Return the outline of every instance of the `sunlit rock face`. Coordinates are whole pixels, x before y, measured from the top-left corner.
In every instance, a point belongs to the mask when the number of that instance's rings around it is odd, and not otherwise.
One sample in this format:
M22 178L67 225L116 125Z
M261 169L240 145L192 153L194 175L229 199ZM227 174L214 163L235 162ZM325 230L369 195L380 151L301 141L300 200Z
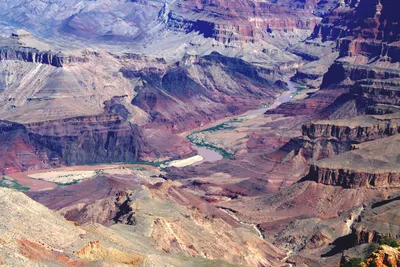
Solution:
M236 41L241 41L254 43L264 36L274 36L274 31L281 32L290 32L297 35L299 31L311 31L320 20L316 14L323 12L331 7L332 3L328 3L319 5L316 1L276 1L272 2L260 1L224 1L214 0L212 1L179 1L175 4L170 5L166 4L159 14L160 19L164 20L165 24L171 29L187 32L198 31L206 37L211 37L224 43L228 43Z
M399 47L396 42L400 39L400 28L395 10L399 9L400 5L397 1L383 0L358 0L343 4L333 10L329 16L325 17L319 25L314 30L313 37L318 37L325 41L332 40L337 42L337 48L339 49L341 57L350 57L355 58L360 55L362 57L358 59L354 59L358 64L363 64L377 56L382 63L386 62L391 63L399 62Z

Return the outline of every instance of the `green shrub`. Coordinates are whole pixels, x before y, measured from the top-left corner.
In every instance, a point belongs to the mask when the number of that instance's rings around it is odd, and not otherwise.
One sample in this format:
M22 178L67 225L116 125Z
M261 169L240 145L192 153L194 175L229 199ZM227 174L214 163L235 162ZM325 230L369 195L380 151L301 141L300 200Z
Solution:
M21 185L14 179L10 177L4 176L1 178L0 176L0 187L8 188L23 192L29 191L30 189L31 188L27 187Z
M383 239L382 237L379 243L382 245L385 245L396 248L399 247L398 241L395 239L388 237L384 237Z
M365 260L364 259L358 258L350 258L352 259L345 260L341 263L340 267L362 267L361 263Z
M365 254L368 256L372 254L374 252L376 252L382 249L379 245L380 244L374 243L370 244L365 250Z

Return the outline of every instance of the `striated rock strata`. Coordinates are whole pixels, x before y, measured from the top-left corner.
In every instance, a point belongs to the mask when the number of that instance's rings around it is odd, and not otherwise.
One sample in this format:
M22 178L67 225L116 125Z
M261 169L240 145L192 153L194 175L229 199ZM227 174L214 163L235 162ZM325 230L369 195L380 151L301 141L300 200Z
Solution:
M306 178L316 181L323 184L340 186L348 188L361 187L391 187L396 188L400 186L400 171L397 160L399 156L398 150L400 139L400 134L394 136L360 144L355 146L355 150L350 151L336 156L318 161L310 167L310 171Z
M39 51L38 49L27 47L0 47L0 61L9 60L17 60L35 63L45 64L50 65L56 67L62 67L66 64L77 63L83 63L88 61L88 59L83 57L72 56L66 55L60 52L46 51Z
M0 168L3 173L8 173L67 165L88 164L112 162L133 162L144 158L175 157L177 151L171 151L166 148L156 151L149 150L141 129L137 126L126 121L118 115L105 115L78 117L60 120L25 124L26 125L4 121L0 122L0 138L8 142L2 142L0 153ZM184 149L185 144L176 144L182 146L181 156L188 156L194 152L189 149Z

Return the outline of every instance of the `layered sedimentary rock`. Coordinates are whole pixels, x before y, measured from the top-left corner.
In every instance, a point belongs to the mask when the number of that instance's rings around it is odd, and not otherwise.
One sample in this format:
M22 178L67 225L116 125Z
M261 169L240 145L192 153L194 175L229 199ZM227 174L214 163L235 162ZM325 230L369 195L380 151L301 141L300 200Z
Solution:
M113 220L110 228L95 226L108 233L113 233L113 240L123 239L125 247L129 247L131 251L140 251L147 261L154 258L154 254L165 263L169 258L177 260L176 257L182 257L196 266L206 264L213 266L228 266L232 264L279 266L281 260L284 256L281 251L267 241L262 239L249 227L241 224L232 216L216 208L178 182L165 181L149 177L151 173L140 171L134 171L123 168L117 168L110 174L105 173L91 180L83 181L82 183L40 192L30 192L29 196L53 209L61 210L62 214L71 219L78 218L81 223L89 223L85 228L91 229L92 222L101 222L107 225L107 221L97 221L98 218L107 217L116 213L110 214L107 205L103 211L102 206L105 202L104 194L121 205L116 215L130 215L130 220ZM81 246L77 255L83 259L92 260L101 259L101 255L108 255L113 249L104 250L106 244L101 241L101 245L98 241ZM181 267L181 260L174 264ZM246 257L239 256L245 251ZM87 206L79 210L79 205ZM211 259L218 259L215 263ZM126 213L129 208L131 212Z
M88 61L87 58L72 56L65 55L61 52L43 51L39 51L38 49L27 47L0 47L0 61L9 60L16 60L50 65L56 67L61 67L65 64L78 63L83 63Z
M384 104L389 105L400 106L400 89L399 91L400 79L398 78L389 78L385 79L369 79L358 81L355 86L349 91L359 97L363 97L368 100L368 105Z
M3 148L4 153L2 158L3 162L2 170L6 173L46 167L50 166L71 165L90 163L125 161L135 161L139 159L141 147L143 147L143 143L140 131L137 127L128 123L117 116L109 115L101 115L92 117L81 117L56 121L45 122L23 125L15 123L2 122L1 136L12 141L7 144L2 145L10 148L15 147L18 149L11 149L11 153L7 148ZM10 157L9 153L15 154L15 157Z
M46 153L36 153L34 145L30 143L27 129L23 125L6 121L1 121L0 124L1 152L1 169L3 174L6 173L16 172L31 168L45 168L50 166L48 157L47 157Z
M317 160L336 155L353 149L354 145L364 142L383 138L395 135L400 133L399 122L399 117L397 113L392 114L389 112L385 115L373 115L352 117L347 110L338 113L345 115L343 119L331 120L317 120L303 124L301 128L302 135L291 140L279 149L286 154L295 153L291 157L295 155L299 155L305 160ZM319 111L322 112L327 112L327 107ZM312 100L312 98L304 100L304 102ZM329 108L336 110L334 107Z
M143 138L138 127L127 122L118 116L108 115L102 115L91 117L81 117L48 122L34 123L25 125L30 133L31 140L38 145L38 148L43 147L52 148L53 156L68 165L74 165L83 162L92 163L106 161L110 162L127 161L136 161L139 157L140 146L143 146L141 139Z
M395 239L400 238L400 225L399 204L400 196L392 196L391 198L375 203L370 207L366 209L352 226L352 237L357 245L362 244L381 241L383 238L388 237Z
M399 71L395 68L383 68L366 65L355 65L347 63L339 62L335 62L324 76L324 80L321 86L322 88L326 87L346 81L351 83L346 85L353 85L357 81L367 79L371 80L374 79L385 79L398 78L400 75Z
M324 76L322 87L331 90L338 88L343 88L342 95L335 100L331 105L326 107L321 113L331 119L335 119L348 118L366 114L382 114L394 113L399 103L399 92L398 88L399 82L399 70L393 66L389 68L383 68L371 65L357 65L341 62L337 62L332 65Z
M350 151L336 156L318 161L310 167L310 171L306 178L325 184L341 186L346 188L363 187L391 187L396 188L400 186L400 172L397 161L399 151L398 150L400 135L399 135L364 143L355 146L355 150Z
M362 0L358 1L346 1L332 12L329 16L325 17L319 26L315 28L313 36L322 38L322 40L337 40L337 47L340 51L341 56L347 56L354 57L358 55L363 56L369 59L376 57L380 58L384 61L395 62L399 61L398 53L399 49L398 44L400 30L394 10L396 10L400 7L398 1Z
M303 136L306 136L311 139L324 138L334 138L343 141L347 141L355 143L369 141L400 133L400 120L397 118L390 118L374 116L370 116L366 117L356 117L349 120L342 120L320 121L304 124L302 128L302 132Z
M207 56L201 57L187 55L180 63L165 69L153 69L133 70L126 68L121 70L127 78L132 79L140 78L143 84L134 88L137 93L131 104L147 112L151 117L151 126L164 127L177 133L191 128L200 126L207 122L223 117L241 113L251 108L257 108L265 103L270 103L281 89L272 84L267 78L274 73L274 70L255 66L243 60L227 57L215 52Z
M187 32L198 32L206 37L214 38L224 43L228 43L236 41L257 42L260 36L265 35L274 36L274 31L291 32L298 34L296 30L303 30L310 31L321 19L312 13L316 8L316 2L312 1L291 3L290 1L278 1L273 3L261 1L222 1L216 0L207 2L191 1L179 1L175 4L169 5L166 4L160 12L158 17L171 29ZM321 6L321 9L328 8Z
M193 154L189 144L179 143L186 141L177 139L176 144L168 148L161 148L157 151L149 149L147 141L140 128L117 115L109 115L105 114L91 117L79 117L54 121L32 123L23 125L21 124L2 121L0 135L3 140L10 140L2 143L1 171L6 173L67 165L87 164L113 162L132 162L145 159L168 157L176 158L174 147L182 145L179 153L182 157L189 156Z
M378 173L373 170L369 171L356 170L352 169L343 169L339 166L338 168L321 167L312 165L310 168L310 173L307 175L317 182L329 185L334 185L341 186L346 188L365 187L391 187L389 186L398 187L400 184L400 174L397 172L392 172L388 170L384 173Z

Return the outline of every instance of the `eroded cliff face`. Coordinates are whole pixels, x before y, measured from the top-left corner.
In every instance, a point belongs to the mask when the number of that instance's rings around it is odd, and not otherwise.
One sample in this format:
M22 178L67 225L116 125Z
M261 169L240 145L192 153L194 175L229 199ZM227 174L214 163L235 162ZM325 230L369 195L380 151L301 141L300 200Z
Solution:
M359 0L355 1L340 1L336 7L324 16L321 22L315 28L308 41L313 43L329 45L333 45L333 49L339 57L332 59L331 64L333 64L324 75L322 80L321 87L324 88L340 83L340 87L351 88L354 84L363 79L386 79L399 77L398 68L399 56L399 49L398 40L400 40L398 23L393 11L399 8L399 4L395 1L389 0L385 1L373 0ZM299 70L298 80L313 81L308 75L303 75L309 73L314 74L314 63L324 64L318 60L303 67ZM301 48L308 54L313 55L313 52L307 52L311 49Z
M360 0L358 1L343 1L316 26L310 40L316 40L320 39L324 42L335 41L339 56L324 75L321 86L321 90L303 101L299 101L298 107L310 104L320 99L322 95L336 95L335 99L331 102L318 110L313 122L304 124L302 128L302 137L290 142L301 144L297 151L302 152L306 159L310 157L314 160L319 160L337 155L358 148L358 144L369 141L382 139L383 144L395 139L384 140L399 133L398 111L399 99L399 78L397 50L399 35L398 23L392 12L398 5L397 1ZM337 163L334 168L327 163L322 166L317 163L310 168L310 174L315 180L323 183L340 185L345 187L372 186L397 186L397 172L391 173L389 168L381 172L359 168L354 169L346 163L340 165L338 160L331 160ZM360 156L364 158L371 157L367 152L368 156Z
M269 79L274 76L275 70L252 65L243 60L227 57L215 52L207 56L201 57L187 55L179 64L163 69L151 69L133 70L126 68L121 70L128 79L141 79L142 84L134 89L137 93L131 104L147 112L151 117L150 127L162 127L175 132L181 132L188 129L201 126L208 122L224 117L239 114L251 108L257 108L266 103L271 103L282 89L272 84Z
M0 158L0 168L3 174L17 172L28 169L37 169L50 167L50 161L46 153L40 153L35 151L35 147L30 142L27 129L23 125L6 121L0 121L0 137L1 141Z
M388 237L392 239L396 239L400 238L400 219L398 215L400 197L395 195L390 198L373 204L364 211L360 215L352 226L352 230L351 234L355 244L360 245L375 242L379 242Z
M321 19L312 13L318 9L322 13L330 7L332 1L328 1L326 5L321 5L317 7L317 1L297 1L294 3L290 1L282 1L270 2L246 0L247 1L226 1L214 0L205 2L195 1L179 1L175 4L169 5L165 5L159 14L159 18L163 21L168 28L179 31L190 32L198 32L206 37L215 39L224 43L239 41L255 43L264 35L274 35L274 31L291 32L298 35L298 30L311 31Z
M359 64L364 64L368 61L373 59L377 60L382 64L399 62L399 46L397 42L400 38L400 28L396 17L395 10L399 10L400 6L398 2L394 0L360 0L356 1L345 1L324 18L320 24L314 29L313 38L320 38L324 41L336 41L336 46L340 53L340 57L342 57Z
M0 47L0 61L9 60L16 60L34 63L47 64L56 67L61 67L66 64L79 63L83 63L88 61L88 59L83 57L71 56L65 55L61 52L43 51L39 51L38 49L27 47Z
M376 67L368 65L357 65L351 64L344 62L337 61L329 68L327 73L325 73L323 82L321 86L323 88L325 88L336 84L343 83L344 86L354 85L354 82L367 79L371 80L375 79L380 80L395 78L399 78L399 71L393 65L393 68L384 68Z
M334 138L343 141L347 141L355 143L370 141L400 133L399 119L393 119L377 118L370 116L372 117L359 117L348 121L342 120L322 121L304 124L302 128L303 135L311 139L324 138ZM360 121L356 122L358 118Z
M125 120L118 115L103 114L98 116L78 117L46 122L30 123L25 125L3 121L1 123L0 137L4 140L10 140L2 143L1 166L2 173L8 173L68 165L75 165L120 162L131 162L161 158L177 158L190 156L194 154L186 140L174 140L178 143L170 147L163 147L156 151L149 148L148 141L139 127ZM180 145L183 147L178 152L172 150Z
M350 169L340 169L325 167L321 167L313 165L310 168L309 177L313 177L312 179L319 183L330 185L341 186L345 188L372 187L396 187L400 186L400 174L388 171L384 173L367 172Z
M329 158L322 159L311 165L309 173L305 178L306 179L329 185L341 186L347 188L357 188L361 187L374 188L384 187L385 188L398 188L400 185L400 171L398 167L397 159L399 154L398 149L400 134L363 143L353 146L351 151L346 152Z
M124 162L135 161L139 159L140 150L143 146L141 133L138 127L127 122L118 116L108 115L101 115L90 117L80 117L56 121L26 124L26 126L30 134L30 138L39 150L42 146L52 151L51 158L56 158L65 164L69 165L73 165L85 163L114 162Z
M137 161L140 157L140 152L144 146L140 130L135 126L128 123L117 116L109 115L101 115L90 117L84 117L37 123L33 123L25 125L14 123L3 122L2 124L8 126L1 129L1 136L10 140L10 144L3 144L9 148L4 150L2 172L7 173L32 169L38 169L53 166L100 163L101 162ZM10 148L15 157L10 157L7 152Z

